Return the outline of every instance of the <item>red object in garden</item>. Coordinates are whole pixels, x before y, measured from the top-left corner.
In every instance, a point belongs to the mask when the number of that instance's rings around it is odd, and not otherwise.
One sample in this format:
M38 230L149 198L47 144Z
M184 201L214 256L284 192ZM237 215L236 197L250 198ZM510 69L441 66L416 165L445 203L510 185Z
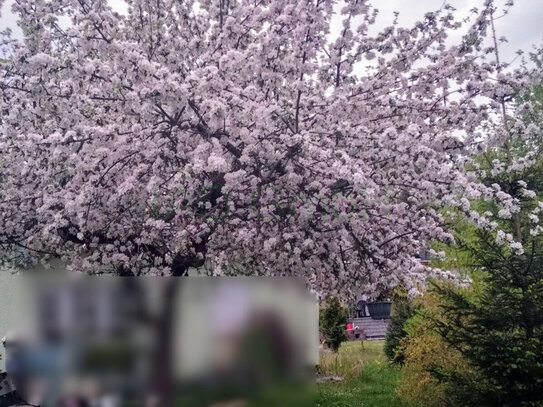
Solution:
M351 323L347 323L346 326L346 330L352 330L353 328L353 324Z

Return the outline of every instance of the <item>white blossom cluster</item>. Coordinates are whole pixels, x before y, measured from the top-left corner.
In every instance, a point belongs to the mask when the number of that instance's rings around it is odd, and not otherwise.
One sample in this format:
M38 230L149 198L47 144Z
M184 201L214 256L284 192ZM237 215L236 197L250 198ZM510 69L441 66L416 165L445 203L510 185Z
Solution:
M480 227L496 230L496 219L476 212L469 201L476 199L497 199L500 204L499 218L509 219L519 212L520 201L499 188L483 186L465 167L474 143L490 128L497 128L503 97L526 85L518 75L501 72L487 59L484 42L492 1L466 22L458 21L448 5L406 28L393 25L373 34L377 10L367 1L348 1L340 8L334 1L266 0L257 4L244 0L217 2L190 0L129 0L127 14L115 13L106 0L17 0L13 7L25 37L20 41L4 38L10 55L0 62L0 163L1 169L0 210L2 260L9 261L14 248L24 248L38 261L60 256L74 271L92 273L184 275L189 268L207 266L213 274L302 275L321 293L363 286L370 294L401 283L413 289L433 271L413 260L429 241L452 241L440 209L445 205L459 207ZM496 160L489 172L517 171L534 162L528 155L510 166ZM521 244L500 233L499 238L520 254ZM331 22L340 19L343 28L337 36L330 35ZM450 46L449 37L462 27L468 33ZM534 196L525 185L523 197ZM522 122L510 130L521 132ZM539 131L529 126L529 135Z

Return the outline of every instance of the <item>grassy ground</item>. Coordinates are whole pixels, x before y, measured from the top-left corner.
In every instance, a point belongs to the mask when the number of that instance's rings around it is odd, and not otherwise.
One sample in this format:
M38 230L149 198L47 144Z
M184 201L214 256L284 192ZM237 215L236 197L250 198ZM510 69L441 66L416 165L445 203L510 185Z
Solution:
M396 384L401 372L388 364L383 353L383 342L366 342L354 341L342 344L338 354L328 353L322 354L320 364L323 375L339 376L345 379L341 382L322 383L318 385L318 407L412 407L399 399L395 393Z
M298 386L276 386L256 398L236 397L236 393L214 394L207 391L200 392L193 389L192 393L183 391L176 405L188 407L279 407L413 407L399 399L395 392L397 382L400 376L401 372L389 364L383 354L383 342L367 342L355 341L344 343L337 354L331 353L322 353L320 363L320 377L338 376L344 379L340 382L318 383L316 394L308 389ZM232 391L228 385L225 390ZM228 402L216 402L220 399Z

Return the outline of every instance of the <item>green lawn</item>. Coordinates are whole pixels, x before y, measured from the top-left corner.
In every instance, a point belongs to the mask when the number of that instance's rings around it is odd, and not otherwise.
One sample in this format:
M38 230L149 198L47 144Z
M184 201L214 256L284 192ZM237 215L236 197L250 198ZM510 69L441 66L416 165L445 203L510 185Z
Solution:
M398 398L395 392L396 384L402 372L389 364L384 355L382 342L368 342L354 341L344 343L337 354L329 353L322 354L320 362L321 376L341 376L344 381L318 384L316 388L317 392L297 386L288 385L283 387L277 386L255 398L251 398L236 396L235 390L226 385L226 390L235 393L215 394L206 391L200 392L193 388L191 392L183 391L175 405L190 407L226 407L352 407L412 407ZM215 403L220 399L229 401L225 403Z
M335 375L343 377L344 381L340 382L319 384L317 388L318 392L318 407L412 407L398 398L395 393L395 387L401 373L395 368L389 365L383 353L383 342L353 342L344 343L337 354L323 354L321 358L321 367L324 375Z

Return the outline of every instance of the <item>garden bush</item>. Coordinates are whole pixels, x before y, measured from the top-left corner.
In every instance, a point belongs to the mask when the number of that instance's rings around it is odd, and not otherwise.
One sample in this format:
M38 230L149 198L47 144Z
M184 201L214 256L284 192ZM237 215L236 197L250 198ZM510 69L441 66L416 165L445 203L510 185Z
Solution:
M450 391L446 382L440 381L433 373L437 371L443 372L447 371L454 374L463 376L469 368L465 362L460 352L445 342L436 329L436 321L440 320L442 302L439 296L434 291L427 291L422 296L415 299L412 306L413 312L411 316L405 323L403 328L405 335L398 344L397 353L402 355L403 359L402 375L396 391L400 397L411 404L429 407L439 407L448 406L447 402Z
M413 307L405 291L401 290L397 290L393 296L393 301L389 327L388 327L385 339L384 352L390 362L396 364L402 365L405 357L404 354L399 348L401 341L407 334L405 330L405 323L413 314Z
M459 350L471 368L468 374L460 375L437 369L432 372L435 378L449 383L450 399L459 405L484 407L505 406L543 407L543 245L534 246L532 256L507 255L492 246L494 241L484 240L489 247L484 256L487 266L486 286L482 294L474 300L447 287L437 287L436 292L443 303L441 320L436 323L436 330L448 345Z
M345 331L347 320L347 311L341 304L337 297L327 297L325 306L320 313L320 330L324 337L324 340L327 346L335 352L337 352L342 342L346 341L348 339Z
M476 407L543 407L543 227L540 220L543 212L543 160L541 154L543 150L543 95L540 84L532 92L516 95L518 109L507 114L504 109L502 128L496 130L498 135L507 139L503 147L490 148L469 163L467 168L486 186L496 193L483 197L475 193L468 209L459 210L460 219L479 224L477 228L466 228L462 221L454 227L455 247L463 256L454 256L455 269L467 269L472 282L469 289L461 289L450 284L436 283L425 299L423 310L407 322L405 329L408 333L404 342L405 366L404 386L398 390L407 395L417 393L413 388L427 382L432 389L425 389L419 393L438 405ZM543 66L543 52L539 52L539 66ZM499 199L506 195L511 198L508 204ZM526 124L531 131L518 130ZM526 157L530 157L529 165L519 164L526 162Z
M402 377L397 390L399 395L407 401L429 407L460 406L495 407L534 407L543 406L543 320L543 275L536 278L538 271L522 280L527 285L525 290L519 289L511 276L511 265L508 261L503 263L508 272L498 269L489 270L482 282L467 289L439 282L415 302L416 311L404 324L406 335L399 343L397 353L403 355ZM543 270L543 265L533 258L537 270Z
M515 406L530 407L543 406L543 231L540 220L543 209L543 160L541 154L543 150L543 97L540 84L531 92L517 96L519 107L530 101L530 115L523 108L514 112L515 116L505 117L502 131L509 139L503 148L489 149L473 162L473 170L485 185L500 193L504 191L512 197L511 205L506 207L497 199L477 199L471 207L492 221L487 226L467 235L461 229L455 232L456 244L469 254L464 264L469 267L471 276L479 277L482 283L476 296L439 283L434 289L441 302L441 318L435 321L436 330L447 345L458 350L471 369L460 374L441 369L433 369L432 376L448 384L448 400L455 405L486 407L504 407ZM510 127L512 122L529 124L531 132L516 132ZM528 156L534 156L528 167L517 166Z

